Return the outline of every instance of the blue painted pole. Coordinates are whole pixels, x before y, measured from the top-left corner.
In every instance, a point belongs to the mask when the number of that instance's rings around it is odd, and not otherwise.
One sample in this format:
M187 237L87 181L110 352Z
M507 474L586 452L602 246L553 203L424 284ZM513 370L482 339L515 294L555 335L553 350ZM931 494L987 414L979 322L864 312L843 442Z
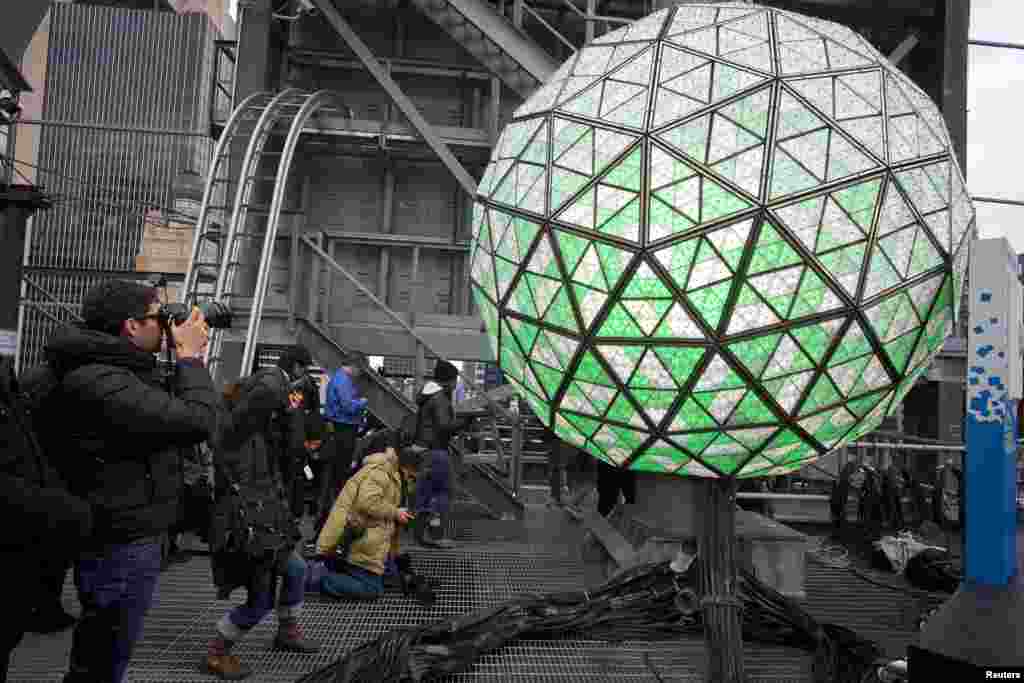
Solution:
M966 430L967 455L964 461L966 541L964 572L965 581L994 586L1006 586L1017 572L1016 543L1016 414L1020 389L1019 338L1021 296L1016 257L1004 239L977 241L971 269L970 330L968 342L968 372Z
M1024 650L1020 627L1024 622L1024 586L1017 571L1016 464L1016 422L1022 382L1021 335L1023 299L1016 256L1005 239L987 239L970 243L970 330L967 349L967 400L964 498L965 544L963 580L957 592L927 622L920 635L919 646L908 646L910 681L951 680L983 680L1014 677L1024 673Z

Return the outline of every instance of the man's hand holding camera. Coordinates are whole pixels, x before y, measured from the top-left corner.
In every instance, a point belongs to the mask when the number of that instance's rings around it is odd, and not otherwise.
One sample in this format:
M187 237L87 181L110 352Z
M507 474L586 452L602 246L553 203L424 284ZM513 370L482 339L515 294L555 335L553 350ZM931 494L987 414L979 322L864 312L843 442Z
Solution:
M184 322L178 325L170 325L170 331L175 347L177 358L196 358L202 355L207 346L209 338L209 329L204 317L198 308L194 308L189 318Z

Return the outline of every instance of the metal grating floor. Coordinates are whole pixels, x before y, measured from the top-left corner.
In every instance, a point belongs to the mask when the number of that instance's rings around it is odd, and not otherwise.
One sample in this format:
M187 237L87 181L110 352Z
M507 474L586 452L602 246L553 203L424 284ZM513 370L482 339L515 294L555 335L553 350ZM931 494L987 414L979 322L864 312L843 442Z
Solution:
M276 653L269 650L277 619L271 615L235 649L257 672L250 680L259 683L294 681L298 676L333 662L348 649L393 628L416 625L498 604L518 593L569 590L600 582L578 559L582 531L560 511L530 505L525 522L456 519L453 523L460 545L451 551L412 549L414 566L439 584L438 602L429 609L393 593L374 603L339 602L309 595L302 621L308 634L324 646L318 655ZM620 681L701 681L704 662L704 642L697 637L674 642L646 643L636 642L612 643L575 639L520 641L482 658L469 672L452 677L451 681L577 681L590 683ZM195 556L189 563L173 567L162 575L154 605L147 618L145 634L137 648L126 680L132 683L195 683L216 680L197 671L215 622L231 605L243 602L244 591L237 592L231 602L217 602L211 585L208 558ZM849 626L883 644L886 649L896 655L914 638L912 627L918 606L914 598L866 583L844 571L808 561L808 610L817 618ZM13 656L9 679L13 683L47 683L60 680L66 665L71 632L50 636L28 635ZM746 644L748 671L752 681L810 681L810 656L798 650ZM65 605L74 612L79 608L70 581L64 592Z

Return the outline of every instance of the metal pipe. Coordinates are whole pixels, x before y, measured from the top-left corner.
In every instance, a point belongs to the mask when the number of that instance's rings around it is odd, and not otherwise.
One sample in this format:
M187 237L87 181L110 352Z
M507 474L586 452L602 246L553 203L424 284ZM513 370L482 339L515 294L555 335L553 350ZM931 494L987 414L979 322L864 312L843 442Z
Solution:
M976 202L983 203L998 204L1018 206L1024 206L1024 200L1015 200L999 198L988 197L972 196L971 199Z
M1015 43L980 40L972 39L967 41L969 45L976 46L999 48L1024 50L1024 43Z

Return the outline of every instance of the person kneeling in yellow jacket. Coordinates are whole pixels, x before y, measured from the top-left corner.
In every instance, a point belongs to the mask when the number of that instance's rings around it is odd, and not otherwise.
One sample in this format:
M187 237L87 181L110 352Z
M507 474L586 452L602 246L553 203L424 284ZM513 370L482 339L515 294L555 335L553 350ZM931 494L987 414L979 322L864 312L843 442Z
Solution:
M374 600L383 593L385 568L389 561L398 557L400 527L409 523L415 517L401 504L415 483L421 452L414 448L400 448L396 432L381 432L370 444L362 468L348 480L336 500L316 543L317 560L312 563L307 578L307 588L338 598Z

